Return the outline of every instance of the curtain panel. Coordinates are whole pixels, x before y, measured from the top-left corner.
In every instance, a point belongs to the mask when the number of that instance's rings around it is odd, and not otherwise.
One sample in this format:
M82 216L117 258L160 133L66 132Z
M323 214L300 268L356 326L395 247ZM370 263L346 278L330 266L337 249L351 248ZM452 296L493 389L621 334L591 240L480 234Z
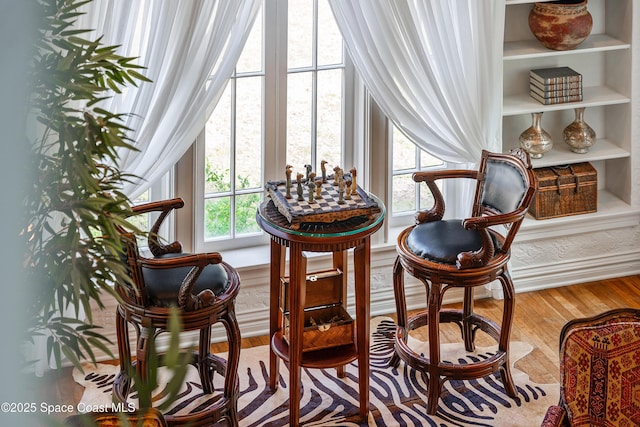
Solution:
M128 88L121 94L116 94L102 107L114 112L131 113L125 125L132 130L129 135L139 152L127 150L121 153L121 169L142 179L124 187L124 191L132 199L143 193L151 184L170 170L196 139L221 96L234 69L261 5L262 0L95 0L84 7L87 13L78 20L78 27L95 29L95 37L103 35L103 44L123 46L119 54L140 58L135 62L145 67L144 74L154 82Z
M103 37L102 42L107 45L121 45L120 55L138 57L136 63L147 68L143 73L154 82L131 86L104 102L101 107L117 113L130 113L125 125L133 130L129 135L139 152L126 151L121 153L121 169L142 179L124 187L125 193L132 199L143 193L155 180L163 176L180 158L195 140L218 101L233 71L263 0L95 0L84 5L81 11L85 13L76 22L76 27L95 30L85 38ZM36 337L34 344L25 348L28 358L39 361L31 367L37 375L41 375L50 367L46 356L46 336Z
M502 86L502 50L504 11L504 0L329 0L331 7L352 59L369 92L390 120L419 147L444 161L457 163L478 162L482 148L499 152L501 145L501 91L496 89Z

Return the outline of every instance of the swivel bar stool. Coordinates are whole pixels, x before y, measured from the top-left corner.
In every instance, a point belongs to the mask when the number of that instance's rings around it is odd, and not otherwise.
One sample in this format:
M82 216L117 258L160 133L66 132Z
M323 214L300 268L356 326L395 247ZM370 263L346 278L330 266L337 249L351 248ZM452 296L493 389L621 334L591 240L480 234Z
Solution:
M510 247L526 213L535 191L535 180L528 154L519 148L508 155L483 151L478 170L448 170L413 173L414 182L424 182L432 192L435 202L433 208L416 213L416 225L403 230L397 240L398 255L394 266L393 279L398 323L395 344L395 352L390 363L397 368L401 360L417 370L424 372L428 378L428 414L436 414L442 385L446 380L479 378L499 371L507 394L513 398L517 394L511 377L508 353L509 338L514 311L514 288L507 266L510 256ZM476 332L481 329L498 342L498 351L488 359L469 364L456 364L442 361L440 353L440 323L454 322L459 325L466 350L473 351ZM435 180L465 177L477 181L471 217L461 220L443 220L446 205ZM496 280L500 281L504 294L502 325L473 312L473 289ZM404 271L422 281L427 290L427 309L411 317L407 316L404 280ZM408 345L408 335L411 331L427 325L429 350L427 356L419 354ZM463 310L441 309L444 292L452 288L464 288Z

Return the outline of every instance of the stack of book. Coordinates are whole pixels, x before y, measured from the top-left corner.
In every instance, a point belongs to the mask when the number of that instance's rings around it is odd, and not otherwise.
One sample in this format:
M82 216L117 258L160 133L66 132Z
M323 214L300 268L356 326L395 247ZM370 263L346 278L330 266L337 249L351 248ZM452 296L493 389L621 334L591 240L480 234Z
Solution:
M582 101L583 97L582 92L582 75L568 67L555 67L553 68L547 68L530 70L530 96L539 102L546 105Z

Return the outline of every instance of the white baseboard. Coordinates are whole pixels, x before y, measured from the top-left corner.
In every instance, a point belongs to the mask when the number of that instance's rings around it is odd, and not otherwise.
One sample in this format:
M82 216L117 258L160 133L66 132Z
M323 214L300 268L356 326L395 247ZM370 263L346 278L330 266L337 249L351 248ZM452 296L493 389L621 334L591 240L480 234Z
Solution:
M640 250L631 252L615 254L606 253L601 256L578 260L573 259L550 262L543 265L535 265L512 270L512 274L517 292L526 292L570 285L631 275L640 274Z

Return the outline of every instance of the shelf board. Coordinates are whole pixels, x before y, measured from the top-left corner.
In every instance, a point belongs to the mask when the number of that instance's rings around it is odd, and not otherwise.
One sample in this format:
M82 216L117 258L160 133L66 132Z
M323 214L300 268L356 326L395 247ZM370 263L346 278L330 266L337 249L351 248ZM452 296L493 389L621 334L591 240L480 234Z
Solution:
M527 93L523 93L504 97L503 104L503 116L517 115L538 112L567 110L578 107L588 107L629 103L630 98L606 86L598 86L594 87L583 87L583 101L548 105L543 105L534 99Z
M536 2L543 2L554 1L552 0L506 0L506 4L508 5L523 4L532 4Z
M587 161L591 162L595 161L619 158L625 158L630 156L630 152L621 148L610 141L606 139L598 139L590 149L588 153L582 154L575 153L570 150L569 146L562 141L556 141L552 150L544 154L543 158L537 159L532 159L532 163L535 168L577 163Z
M301 366L309 368L320 368L320 369L344 365L357 359L358 355L355 342L354 343L337 347L332 347L314 351L303 352ZM289 347L284 339L281 329L273 335L271 342L271 348L281 359L288 363L290 362Z
M515 241L523 242L569 235L574 234L579 234L618 228L632 228L640 224L640 209L630 205L606 190L602 189L598 191L598 203L597 212L585 214L572 215L556 218L537 220L530 215L526 216Z
M630 49L630 44L605 34L592 34L575 49L562 51L552 50L545 47L536 39L507 42L504 43L503 54L503 60L514 60L558 56L615 50Z

